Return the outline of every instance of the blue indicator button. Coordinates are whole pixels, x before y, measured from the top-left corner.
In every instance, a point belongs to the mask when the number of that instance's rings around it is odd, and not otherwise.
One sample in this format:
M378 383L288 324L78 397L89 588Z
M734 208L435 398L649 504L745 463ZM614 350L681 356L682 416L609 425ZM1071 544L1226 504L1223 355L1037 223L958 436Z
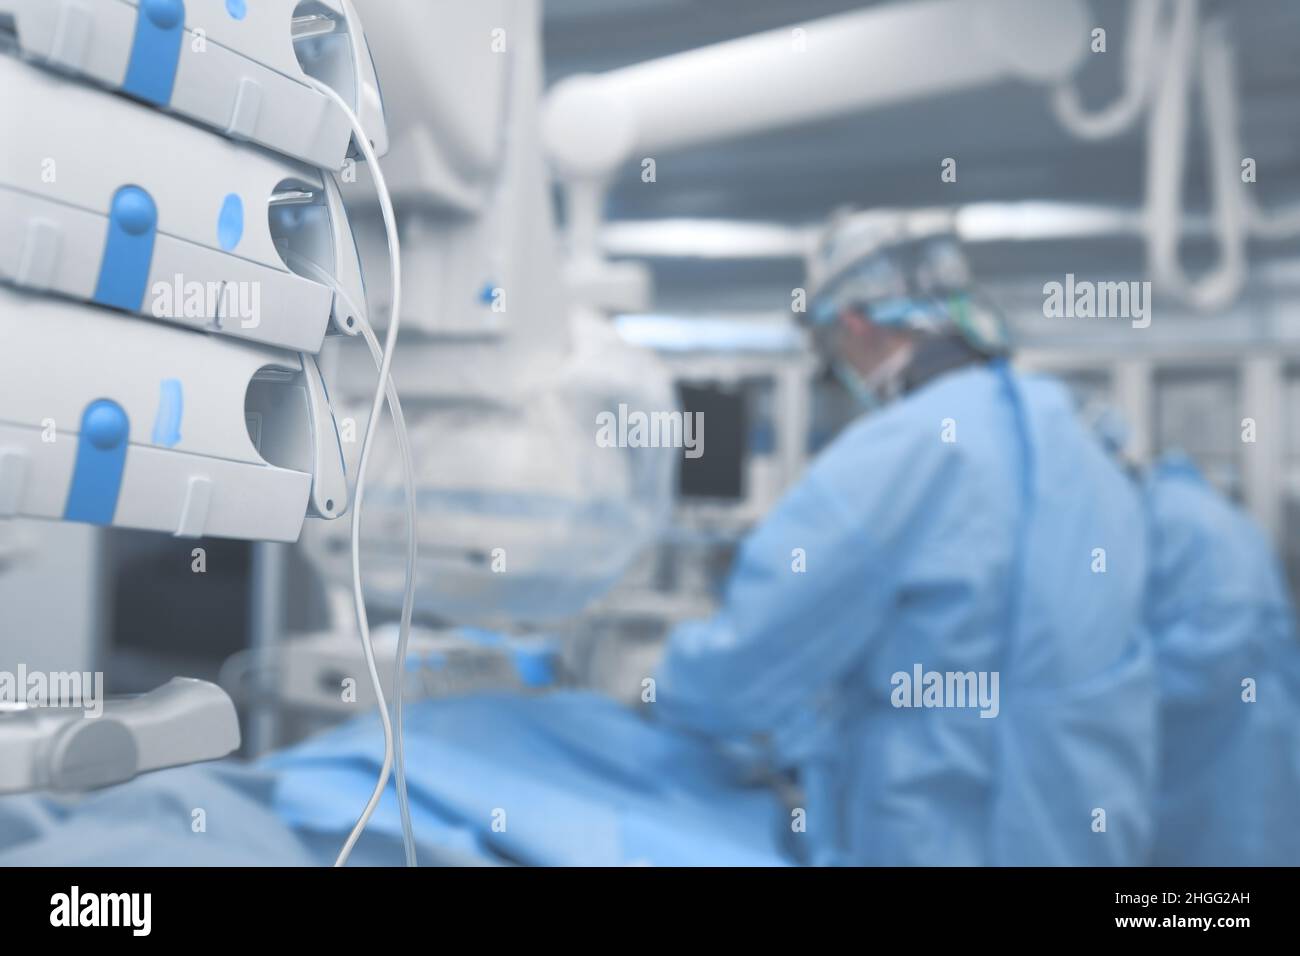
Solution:
M112 219L129 235L142 235L154 229L157 219L157 212L155 204L147 192L137 186L128 186L118 190L113 199L111 214Z
M148 20L160 29L169 30L181 23L184 15L184 5L182 0L142 0L141 5L143 11Z
M126 440L129 430L128 419L123 409L117 403L107 400L99 400L91 404L83 415L82 435L96 448L106 450L119 446Z

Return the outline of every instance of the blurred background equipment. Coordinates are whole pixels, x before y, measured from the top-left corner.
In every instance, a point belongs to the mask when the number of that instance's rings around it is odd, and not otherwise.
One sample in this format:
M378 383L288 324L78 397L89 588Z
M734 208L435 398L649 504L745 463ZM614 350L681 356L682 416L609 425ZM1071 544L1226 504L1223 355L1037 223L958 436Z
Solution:
M840 390L820 381L806 404L792 378L812 371L790 317L792 291L805 286L804 262L826 221L842 207L952 207L975 272L1011 320L1024 366L1061 373L1085 403L1113 403L1132 429L1127 453L1140 460L1186 448L1221 489L1243 501L1285 551L1292 584L1300 583L1300 413L1299 246L1277 211L1300 199L1300 129L1288 105L1300 79L1293 48L1300 24L1291 4L1200 5L1197 33L1234 51L1236 137L1258 173L1244 191L1275 227L1255 230L1243 289L1227 307L1199 313L1155 274L1155 321L1139 334L1120 323L1043 317L1043 281L1067 275L1140 280L1150 238L1145 157L1161 71L1140 69L1146 43L1167 46L1175 25L1170 4L1091 0L1036 22L1046 32L1077 19L1084 27L1050 70L1009 62L1015 43L979 59L978 32L907 30L940 14L943 4L807 0L796 15L782 2L648 0L618 5L552 0L531 13L489 2L472 11L398 9L367 24L388 101L392 149L387 165L403 225L408 282L407 334L395 370L424 468L420 536L429 541L419 594L429 626L505 607L507 630L572 631L567 671L628 692L629 675L643 671L666 624L707 610L735 541L847 417ZM145 689L169 654L209 678L255 634L314 633L340 619L327 593L343 567L339 528L309 523L304 548L261 550L206 539L210 565L197 597L187 543L112 533L107 566L87 565L114 607L101 653L118 688ZM805 104L755 95L706 124L681 99L639 134L584 148L603 127L580 113L573 140L554 135L568 90L605 88L631 98L620 123L661 101L659 91L718 61L726 43L766 64L802 43L801 66L826 56L819 18L874 27L882 59L854 56L854 68L889 73L891 86L835 81ZM562 458L591 448L575 395L600 390L590 368L561 359L580 333L627 360L599 324L611 315L620 338L652 347L666 365L656 402L709 401L705 465L680 458L669 473L629 455L624 479L573 469ZM1185 186L1180 231L1189 269L1212 265L1217 231L1196 61L1182 90L1191 127L1181 142ZM376 486L365 541L374 597L391 608L400 587L400 498ZM363 354L330 357L325 360L339 417L358 423L367 371ZM574 509L590 487L667 487L676 482L675 518L647 550L663 506L622 491L605 509ZM556 156L568 252L551 252L542 231L549 200L534 171L542 148ZM411 24L456 16L464 35L488 35L430 58ZM352 218L363 258L374 258L378 232L360 169ZM934 74L936 36L952 37L953 59L983 63L975 83ZM573 401L550 412L529 398L560 381L571 381ZM575 307L566 319L561 292L546 285L563 265ZM385 279L373 271L368 293L382 319ZM1261 441L1241 442L1240 421L1256 419ZM395 451L380 432L375 475ZM507 574L491 571L494 547L504 547ZM955 182L940 180L944 159L956 159ZM184 628L184 643L151 636ZM181 615L199 599L213 614ZM1093 51L1095 30L1105 30L1105 52ZM287 594L265 606L248 595Z
M1247 508L1283 554L1293 593L1300 589L1300 216L1300 8L1288 0L1234 4L1182 0L662 0L451 3L358 0L376 76L385 93L388 178L401 224L405 277L402 344L394 368L416 450L421 547L416 631L406 668L412 696L447 696L488 689L519 696L577 684L636 702L672 624L710 613L739 541L854 413L838 385L818 377L809 344L793 318L819 236L845 210L940 210L952 216L981 287L1010 320L1020 366L1061 376L1083 410L1114 407L1129 426L1123 453L1140 464L1181 448L1217 487ZM14 520L0 524L0 649L8 658L106 669L111 690L145 691L179 671L229 685L245 723L246 753L260 753L356 712L339 697L342 680L362 673L345 603L347 540L343 523L307 522L300 544L266 545ZM393 624L400 599L403 519L396 449L386 427L379 434L362 551L377 619ZM337 197L299 161L322 157L306 139L266 167L302 169L266 219L269 242L305 257L340 238ZM705 455L596 446L594 417L623 403L705 414ZM330 337L318 358L348 471L353 472L373 374L363 350ZM1121 319L1048 317L1043 284L1071 276L1092 281L1153 283L1149 328ZM363 165L341 193L375 321L381 328L391 300L370 180ZM302 71L322 78L334 72L350 3L287 3ZM50 29L22 30L51 4L0 0L0 29L13 51L68 67ZM182 58L168 120L224 143L225 126L205 113ZM337 329L342 300L284 264L268 263L308 299L314 322ZM20 284L24 258L0 242L0 273ZM0 512L13 473L0 447ZM279 374L256 387L269 404L285 383ZM378 629L382 657L392 657L392 628ZM361 275L342 277L351 296Z

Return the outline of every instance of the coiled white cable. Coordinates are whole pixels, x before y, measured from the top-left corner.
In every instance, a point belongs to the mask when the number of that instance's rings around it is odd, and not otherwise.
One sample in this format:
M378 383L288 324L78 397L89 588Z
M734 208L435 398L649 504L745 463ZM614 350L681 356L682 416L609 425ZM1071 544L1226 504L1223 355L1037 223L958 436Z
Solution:
M360 522L366 478L376 423L381 414L400 322L401 277L400 244L391 198L372 144L356 114L334 89L308 75L307 82L337 105L349 122L356 143L371 172L377 192L385 228L391 271L391 309L377 384L362 444L352 505L351 544L353 589L357 621L368 671L378 702L385 743L381 770L373 792L335 861L335 867L344 866L382 797L392 770L394 746L392 725L376 667L360 575Z

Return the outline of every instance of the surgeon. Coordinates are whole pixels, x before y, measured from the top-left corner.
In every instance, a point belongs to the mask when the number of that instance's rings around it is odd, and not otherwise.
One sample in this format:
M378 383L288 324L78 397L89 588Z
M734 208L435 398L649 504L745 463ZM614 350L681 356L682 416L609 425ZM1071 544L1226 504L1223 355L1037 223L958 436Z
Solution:
M1220 495L1185 456L1168 456L1151 469L1145 483L1152 534L1149 621L1156 643L1160 686L1161 778L1154 862L1160 865L1294 865L1300 861L1300 657L1294 614L1278 563L1266 538L1244 512Z
M793 780L797 796L780 826L798 859L819 864L944 865L1128 865L1146 862L1153 836L1157 711L1152 645L1142 618L1147 559L1140 495L1077 417L1062 385L1011 371L1003 323L975 295L948 217L872 212L835 222L810 267L809 325L827 366L858 397L864 413L831 443L740 549L716 617L682 625L671 635L650 710L662 720L705 736L727 754L755 753L768 774Z

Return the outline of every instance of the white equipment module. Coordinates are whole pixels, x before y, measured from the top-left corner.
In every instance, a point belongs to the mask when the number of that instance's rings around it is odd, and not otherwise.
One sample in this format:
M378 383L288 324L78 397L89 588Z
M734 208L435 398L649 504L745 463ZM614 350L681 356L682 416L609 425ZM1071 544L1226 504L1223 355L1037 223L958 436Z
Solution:
M363 30L348 0L0 0L0 222L0 514L164 531L183 537L213 536L296 541L307 514L336 519L348 509L349 489L335 420L316 359L328 331L356 336L366 319L352 311L365 301L360 263L334 174L349 169L354 150L373 160L388 145L379 91ZM0 716L0 791L102 787L153 769L221 757L240 745L238 721L228 697L214 685L179 679L148 695L108 702L96 721L62 705L6 709Z
M21 55L108 87L213 128L231 138L250 140L274 151L332 171L343 167L352 133L346 117L329 98L306 82L310 75L336 90L358 115L381 156L387 148L379 86L357 15L349 0L0 0L0 21L7 19Z
M228 0L78 0L71 2L0 0L0 123L0 217L11 226L0 239L0 282L20 288L0 291L0 513L200 535L296 541L306 514L337 518L347 507L348 490L337 431L316 358L327 332L358 333L350 303L365 302L360 263L334 175L350 161L351 131L343 109L312 83L327 82L363 117L378 149L387 139L369 50L350 0L250 4ZM313 277L295 273L285 259L311 262Z
M0 160L0 217L9 225L0 241L0 280L294 350L319 351L337 296L324 285L293 273L277 251L275 239L291 244L336 276L354 301L363 301L359 263L339 193L332 176L182 123L169 123L164 142L158 141L158 112L122 97L112 97L13 59L0 59L0 85L8 92L0 105L0 125L9 140Z

